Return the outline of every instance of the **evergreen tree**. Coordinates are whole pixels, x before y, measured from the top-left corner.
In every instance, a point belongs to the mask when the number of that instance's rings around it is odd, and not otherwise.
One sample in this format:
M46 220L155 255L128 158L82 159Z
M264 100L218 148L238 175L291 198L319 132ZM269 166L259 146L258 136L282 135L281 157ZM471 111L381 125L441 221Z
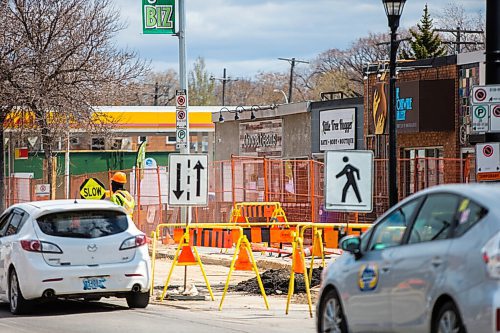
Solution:
M424 59L442 56L446 54L445 48L442 43L440 36L434 31L433 25L433 21L430 16L427 3L424 8L424 13L420 21L417 25L417 30L409 29L413 39L410 41L411 49L410 54L406 55L410 58Z

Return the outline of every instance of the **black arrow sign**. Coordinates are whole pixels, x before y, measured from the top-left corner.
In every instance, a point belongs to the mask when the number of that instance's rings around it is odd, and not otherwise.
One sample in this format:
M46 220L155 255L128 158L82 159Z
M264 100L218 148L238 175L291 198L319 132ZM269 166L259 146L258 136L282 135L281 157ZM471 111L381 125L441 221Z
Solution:
M177 175L176 190L173 191L177 199L179 199L184 192L183 190L180 190L181 182L181 163L177 163Z
M201 170L204 169L204 168L199 160L193 169L197 170L196 195L198 198L201 194L200 192L201 182Z

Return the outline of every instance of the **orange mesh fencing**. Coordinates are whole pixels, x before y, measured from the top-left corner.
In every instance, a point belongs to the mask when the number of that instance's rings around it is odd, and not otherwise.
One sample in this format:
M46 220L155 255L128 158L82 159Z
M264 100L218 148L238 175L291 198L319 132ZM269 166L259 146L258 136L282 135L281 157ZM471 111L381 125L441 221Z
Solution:
M369 213L328 212L324 210L324 163L312 160L295 160L256 158L233 156L232 160L212 162L209 168L208 206L192 208L191 221L197 223L207 222L218 223L229 221L234 203L247 201L258 202L280 202L289 222L372 222L388 209L387 170L387 159L378 159L374 160L374 172L373 211ZM80 186L86 178L94 177L98 179L109 189L111 176L116 171L126 172L129 181L126 187L135 197L136 207L133 218L140 229L150 235L159 223L181 223L181 208L168 206L168 167L163 167L141 170L118 170L80 175L71 175L70 180L70 198L80 198ZM399 187L399 199L403 198L429 186L448 183L475 182L475 172L474 157L465 159L426 158L400 159L398 165ZM49 198L35 195L35 185L43 183L41 179L10 177L5 180L6 205ZM56 199L66 198L65 186L66 178L58 175L56 183Z

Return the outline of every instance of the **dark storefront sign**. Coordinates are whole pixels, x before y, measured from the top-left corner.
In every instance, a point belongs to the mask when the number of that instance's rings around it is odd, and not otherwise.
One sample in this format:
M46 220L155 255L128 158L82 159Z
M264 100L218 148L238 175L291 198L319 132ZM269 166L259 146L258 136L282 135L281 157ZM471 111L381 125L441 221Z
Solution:
M240 155L247 156L265 156L282 157L282 134L283 132L282 119L275 119L273 120L265 120L239 124Z
M412 133L432 131L451 131L454 129L455 101L454 80L432 80L400 82L396 84L396 121L398 133ZM388 115L387 109L389 101L388 90L388 84L379 81L372 89L372 96L373 100L369 125L369 134L379 134L388 133L387 119Z

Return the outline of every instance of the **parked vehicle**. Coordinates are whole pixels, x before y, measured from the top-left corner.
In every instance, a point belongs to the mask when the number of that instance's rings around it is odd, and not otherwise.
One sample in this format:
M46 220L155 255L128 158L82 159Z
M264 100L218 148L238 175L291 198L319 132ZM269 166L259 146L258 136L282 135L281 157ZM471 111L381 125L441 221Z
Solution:
M345 253L325 269L317 309L317 332L405 332L457 333L500 332L500 186L493 184L463 184L438 186L424 190L406 199L385 213L362 237L348 236L341 241L341 246Z
M19 314L29 311L35 300L55 298L97 300L103 297L125 297L129 306L133 308L144 308L149 304L150 268L151 264L147 246L146 236L138 230L123 208L108 201L90 200L53 200L18 204L10 207L0 216L0 300L10 303L11 313Z

